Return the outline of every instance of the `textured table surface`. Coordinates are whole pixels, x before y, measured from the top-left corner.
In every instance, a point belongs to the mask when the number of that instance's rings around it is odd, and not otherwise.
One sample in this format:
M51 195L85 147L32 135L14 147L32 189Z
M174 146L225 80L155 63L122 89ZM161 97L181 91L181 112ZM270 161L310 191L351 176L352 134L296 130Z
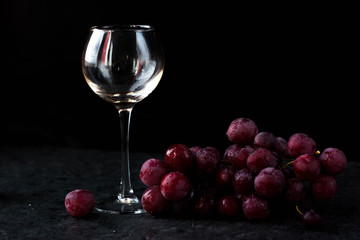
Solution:
M217 217L204 219L182 218L156 218L146 213L139 215L108 215L95 212L86 218L76 219L67 214L64 207L64 197L69 191L79 188L84 188L92 191L97 199L105 197L114 192L119 180L119 163L120 153L107 151L76 149L52 148L4 148L0 149L0 239L134 239L273 239L360 239L360 222L359 211L360 195L359 191L360 177L360 162L349 162L346 171L337 177L338 185L338 192L335 198L325 203L323 215L323 228L316 230L308 230L303 227L298 215L282 213L278 216L274 213L264 222L249 222L240 217L235 219L221 219ZM143 161L151 157L159 157L159 155L133 153L131 157L133 185L136 192L141 195L145 188L139 181L138 172Z

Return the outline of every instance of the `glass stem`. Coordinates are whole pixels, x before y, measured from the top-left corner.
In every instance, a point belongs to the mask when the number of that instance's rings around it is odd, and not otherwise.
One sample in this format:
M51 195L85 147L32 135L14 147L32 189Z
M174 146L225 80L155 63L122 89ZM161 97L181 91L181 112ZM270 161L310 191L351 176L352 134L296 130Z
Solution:
M133 198L134 197L134 193L131 184L130 170L129 155L129 138L130 120L131 116L132 108L127 108L123 109L118 109L120 119L121 139L121 170L120 191L118 197L119 200L125 200L129 198Z

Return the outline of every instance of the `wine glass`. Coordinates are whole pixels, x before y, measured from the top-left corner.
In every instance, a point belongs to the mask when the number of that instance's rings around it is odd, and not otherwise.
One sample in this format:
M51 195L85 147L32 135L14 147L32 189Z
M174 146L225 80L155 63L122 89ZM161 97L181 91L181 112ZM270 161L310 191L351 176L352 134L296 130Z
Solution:
M164 67L164 59L162 47L153 27L148 25L111 25L107 26L95 26L90 29L90 33L82 56L82 70L87 83L94 92L105 100L113 104L118 111L120 117L121 137L121 176L119 193L111 198L99 203L96 209L101 212L117 214L122 213L141 213L145 211L142 208L141 203L132 189L130 177L129 146L129 130L131 113L135 104L149 95L157 86L162 76Z

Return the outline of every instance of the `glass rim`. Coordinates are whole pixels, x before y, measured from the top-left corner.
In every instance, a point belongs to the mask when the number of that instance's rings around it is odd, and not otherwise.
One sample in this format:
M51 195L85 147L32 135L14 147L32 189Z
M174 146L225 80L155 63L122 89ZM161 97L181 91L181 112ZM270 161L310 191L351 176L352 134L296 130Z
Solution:
M120 24L118 25L98 25L91 27L91 31L97 30L110 31L148 31L156 29L151 25L147 25L139 24L141 25L135 24L127 24L129 25L124 24Z

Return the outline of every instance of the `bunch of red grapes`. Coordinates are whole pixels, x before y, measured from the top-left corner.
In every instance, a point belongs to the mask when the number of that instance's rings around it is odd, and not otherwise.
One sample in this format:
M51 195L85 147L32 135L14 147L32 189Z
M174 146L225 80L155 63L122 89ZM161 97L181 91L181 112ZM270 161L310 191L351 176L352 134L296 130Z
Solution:
M326 148L321 153L317 150L315 141L304 133L293 134L288 141L269 132L259 132L257 126L252 120L245 118L238 118L231 122L226 134L228 138L233 144L228 147L223 156L215 147L188 147L182 144L174 144L166 150L164 161L159 159L152 158L144 162L140 171L140 179L148 188L143 194L141 200L143 208L149 213L153 215L180 214L178 215L202 216L212 214L218 214L228 217L243 215L250 220L262 220L267 218L272 208L271 203L274 202L293 206L302 216L303 223L307 226L320 226L323 219L316 209L316 200L330 199L336 194L337 188L335 177L345 169L347 161L343 152L336 148Z

